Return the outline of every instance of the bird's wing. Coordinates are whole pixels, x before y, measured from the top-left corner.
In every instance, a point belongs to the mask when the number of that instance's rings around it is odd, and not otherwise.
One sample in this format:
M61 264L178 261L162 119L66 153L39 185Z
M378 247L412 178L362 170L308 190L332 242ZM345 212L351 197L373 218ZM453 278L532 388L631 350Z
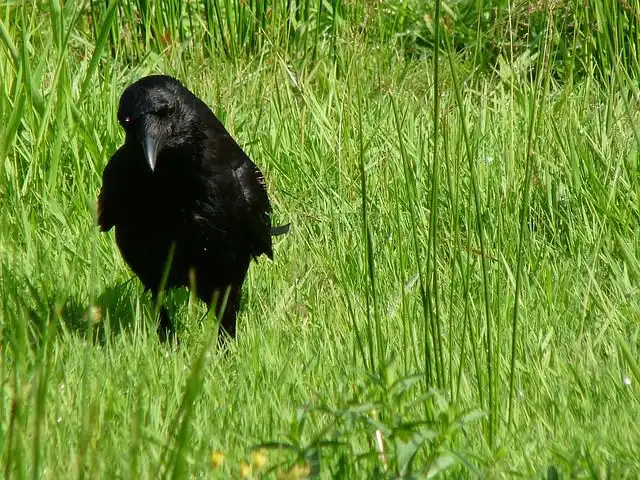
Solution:
M256 257L263 253L272 258L271 219L270 215L272 210L267 193L266 184L263 174L259 169L246 155L244 160L232 169L236 183L236 190L242 196L246 218L248 235L249 233L252 254Z
M125 180L126 159L122 148L115 152L105 167L102 178L102 185L98 196L97 207L97 223L102 231L108 231L117 223L120 210L120 196L121 182Z

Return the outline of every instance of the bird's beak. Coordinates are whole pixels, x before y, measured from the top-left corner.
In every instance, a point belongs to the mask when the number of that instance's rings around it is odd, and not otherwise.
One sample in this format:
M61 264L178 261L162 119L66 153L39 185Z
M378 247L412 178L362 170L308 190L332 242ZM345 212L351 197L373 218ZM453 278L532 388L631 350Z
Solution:
M159 152L165 144L165 139L164 135L156 133L152 133L150 128L146 128L145 122L141 122L142 124L138 129L137 134L138 138L141 143L148 163L152 172L155 170L157 160L157 156Z
M162 145L161 144L162 137L156 136L147 135L142 141L143 147L147 161L152 171L154 171L157 159L157 155Z

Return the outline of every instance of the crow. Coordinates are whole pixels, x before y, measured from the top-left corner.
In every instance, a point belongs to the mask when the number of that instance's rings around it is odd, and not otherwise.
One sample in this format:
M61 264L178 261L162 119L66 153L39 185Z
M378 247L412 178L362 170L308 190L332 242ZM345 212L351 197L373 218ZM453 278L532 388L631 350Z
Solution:
M162 340L175 338L175 328L165 307L161 305L163 289L195 286L195 294L211 308L222 308L226 296L226 304L220 318L220 326L232 339L236 332L236 317L243 285L251 260L263 255L273 259L272 236L287 233L289 224L272 228L270 203L263 174L231 136L207 105L176 79L165 75L151 75L140 79L126 88L120 98L118 120L126 135L124 143L111 157L104 170L97 205L97 220L101 231L106 232L115 227L116 242L122 257L152 296L159 313L158 334Z

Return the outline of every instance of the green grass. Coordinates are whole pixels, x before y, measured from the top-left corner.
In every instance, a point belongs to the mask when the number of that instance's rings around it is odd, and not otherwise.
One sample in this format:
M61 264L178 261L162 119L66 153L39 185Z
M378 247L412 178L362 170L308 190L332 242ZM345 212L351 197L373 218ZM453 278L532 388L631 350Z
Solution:
M470 67L444 47L434 59L404 58L391 44L375 42L376 32L365 35L354 13L336 16L338 2L322 2L329 15L319 14L315 2L300 2L304 15L289 25L297 35L285 36L276 17L227 16L241 48L229 51L231 35L202 45L199 30L223 18L225 2L205 2L211 11L192 10L193 26L173 8L165 11L160 26L174 33L171 44L134 44L120 27L136 16L131 3L122 1L101 12L53 1L37 8L10 4L0 8L0 460L5 478L236 478L256 448L265 448L268 461L253 477L277 477L294 465L319 478L473 477L602 478L636 478L640 469L639 385L640 297L640 170L637 86L618 68L607 86L590 76L564 84L549 76L548 54L539 56L535 79L507 63L496 74L469 76ZM275 240L275 262L262 259L251 266L237 339L225 354L214 349L212 319L200 321L205 309L185 292L170 293L167 303L178 321L182 344L175 351L157 342L150 301L120 257L112 234L100 235L95 226L95 201L104 164L124 139L115 117L120 92L142 74L172 73L206 101L265 173L277 223L292 222L291 233ZM226 456L222 468L212 468L210 455L219 450ZM262 28L260 41L246 41L253 28ZM370 25L385 24L384 11Z

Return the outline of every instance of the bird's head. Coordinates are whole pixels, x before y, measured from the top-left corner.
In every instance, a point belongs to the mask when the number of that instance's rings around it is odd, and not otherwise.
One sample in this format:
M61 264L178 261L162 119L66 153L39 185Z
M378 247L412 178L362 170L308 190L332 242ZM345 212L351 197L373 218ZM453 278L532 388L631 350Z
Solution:
M188 90L174 78L163 75L153 75L142 78L131 85L124 91L120 99L118 118L120 124L126 132L127 141L140 142L150 168L154 172L159 154L165 148L176 148L188 140L190 127L193 122L193 109L189 107L190 99Z

